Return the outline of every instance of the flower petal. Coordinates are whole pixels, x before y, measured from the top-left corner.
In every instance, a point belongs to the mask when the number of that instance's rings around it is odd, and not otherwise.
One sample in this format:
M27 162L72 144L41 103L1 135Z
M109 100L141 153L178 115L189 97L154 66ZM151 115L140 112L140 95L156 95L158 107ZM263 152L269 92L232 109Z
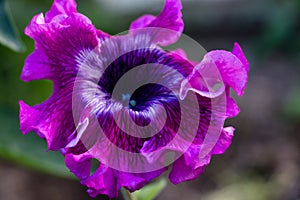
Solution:
M187 94L189 90L193 91L199 94L204 97L213 98L220 96L224 91L225 90L225 86L218 68L214 64L213 60L209 59L203 59L200 64L196 65L196 66L193 71L187 79L183 80L180 90L180 99L184 99Z
M232 127L225 127L221 133L220 137L214 148L212 152L212 154L216 155L217 154L223 154L227 149L230 145L234 134L235 129Z
M22 74L20 79L27 81L45 78L52 80L58 79L65 75L68 76L76 76L77 70L77 60L83 51L90 51L98 45L98 34L96 28L91 23L89 19L82 15L73 12L68 16L63 15L64 17L54 21L52 20L50 24L46 22L42 14L36 15L32 20L30 24L26 27L25 32L26 34L35 40L36 50L26 59ZM53 9L59 7L58 0L53 7ZM52 12L58 12L57 9ZM52 10L49 11L51 14Z
M73 121L72 108L72 100L71 96L73 83L70 83L61 88L55 87L53 95L46 101L41 104L36 105L32 107L29 106L22 101L20 101L20 128L24 135L31 131L36 132L38 136L45 139L47 142L49 150L58 150L64 147L68 142L68 138L75 130L75 126Z
M182 182L195 179L201 174L204 172L205 166L198 167L197 169L193 169L191 166L187 165L183 155L182 157L181 157L173 163L172 171L170 172L169 176L169 180L174 184L178 184Z
M245 66L247 73L249 70L249 64L239 44L237 43L238 42L234 43L234 50L233 48L232 52L236 57L240 59L240 60L243 64Z
M111 198L117 197L119 191L121 187L124 187L131 192L133 192L143 187L144 185L158 176L168 168L164 168L153 172L134 174L136 173L128 173L112 169L102 164L101 163L99 167L93 175L88 178L81 181L81 183L85 185L89 188L88 192L91 197L95 197L100 194L104 194L109 196Z
M234 129L233 127L227 127L223 129L219 138L213 149L208 154L203 157L201 156L199 147L192 144L188 151L177 160L173 164L173 166L169 176L170 181L174 184L178 184L185 181L196 179L200 174L204 172L205 167L209 164L212 156L218 154L223 154L227 149L230 146L233 135Z
M21 76L20 79L28 82L34 80L47 79L51 79L54 77L53 76L50 63L52 63L51 62L45 54L41 51L37 49L32 53L29 55L25 61Z
M66 17L72 15L72 14L77 12L76 9L76 2L73 0L55 0L50 10L46 14L45 20L47 23L52 21L52 20L58 16L62 15Z
M89 177L90 176L90 172L92 157L91 155L84 155L84 154L77 156L79 155L70 154L66 154L65 157L65 161L66 165L70 170L73 173L80 179L85 179Z
M144 15L131 23L130 28L130 29L134 29L143 28L147 27L152 21L156 19L156 16L150 15L151 14L147 14L145 15Z
M163 46L166 46L176 42L179 38L184 28L184 24L182 18L182 12L181 14L182 5L180 0L166 0L165 5L163 9L160 14L156 17L152 15L145 15L141 17L133 22L132 23L130 27L130 30L149 27L157 28L161 28L155 39L155 42Z
M226 98L227 110L226 115L229 119L230 118L237 116L239 114L240 110L234 99L230 96L230 89L228 86L226 89Z
M224 83L228 85L233 88L233 89L240 97L243 93L248 79L248 65L242 52L237 50L238 48L236 45L235 48L234 52L239 52L238 54L239 58L232 53L227 51L221 50L212 51L207 54L204 59L209 59L213 60L215 64L218 68L219 69L223 79Z
M187 79L182 82L180 97L183 99L186 95L188 90L191 90L205 97L214 98L222 94L227 86L231 87L240 97L243 93L248 79L248 65L238 45L236 44L234 51L239 57L230 52L222 50L217 50L209 52L205 55L202 61L196 66L191 74Z
M91 23L89 19L80 14L76 13L76 6L74 1L56 0L51 9L47 14L45 20L42 14L36 15L25 29L26 34L35 40L36 47L34 52L27 58L21 75L21 80L29 81L39 79L48 79L54 81L54 87L53 94L48 100L41 104L31 107L20 101L20 115L21 129L24 134L30 131L35 131L40 137L45 138L48 144L48 148L52 150L57 150L62 148L69 142L69 137L76 129L73 121L72 110L72 94L75 80L81 60L86 55L83 53L91 51L99 44L98 31Z

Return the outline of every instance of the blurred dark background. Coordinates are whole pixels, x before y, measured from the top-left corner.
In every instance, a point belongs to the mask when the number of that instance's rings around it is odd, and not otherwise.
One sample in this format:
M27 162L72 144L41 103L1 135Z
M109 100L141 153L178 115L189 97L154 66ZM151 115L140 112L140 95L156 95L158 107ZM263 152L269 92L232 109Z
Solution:
M236 98L241 110L240 116L227 121L227 125L235 125L236 131L232 145L224 155L214 157L204 173L197 180L184 183L175 186L168 183L167 188L156 198L160 200L166 199L213 200L277 200L295 200L300 199L300 42L300 0L294 0L220 0L183 0L183 15L185 23L185 29L184 33L199 42L206 50L221 49L231 50L235 41L240 43L250 63L249 81L244 97ZM37 104L48 98L52 91L52 84L48 81L35 81L26 83L19 80L24 60L33 50L34 42L23 34L24 29L34 15L49 10L53 0L8 0L9 6L17 27L21 31L20 35L27 49L22 53L16 53L1 45L0 47L0 199L13 200L69 200L79 200L90 199L78 180L72 178L64 166L62 157L58 154L52 152L46 153L46 144L33 134L24 137L19 130L18 117L18 102L21 98L30 105ZM158 14L163 5L163 1L121 0L78 0L78 10L89 17L97 27L111 34L115 34L127 30L131 21L141 15L146 13ZM108 199L102 195L95 199Z

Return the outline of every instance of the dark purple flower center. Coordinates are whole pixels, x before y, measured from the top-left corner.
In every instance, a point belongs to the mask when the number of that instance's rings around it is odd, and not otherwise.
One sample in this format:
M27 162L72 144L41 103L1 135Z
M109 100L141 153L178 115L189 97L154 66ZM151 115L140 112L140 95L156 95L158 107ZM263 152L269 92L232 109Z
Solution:
M98 119L101 127L108 138L121 149L133 152L139 152L145 141L149 140L153 137L157 138L156 144L154 144L152 151L167 144L173 138L179 127L180 123L180 107L177 95L183 77L187 76L187 72L191 69L191 65L186 62L171 55L157 48L146 48L134 50L119 57L108 66L103 73L98 83L99 89L106 95L106 105L103 109L98 111ZM131 133L127 133L118 126L125 126L130 122L120 119L118 125L112 116L117 112L121 115L122 112L128 112L131 118L137 126L147 126L150 122L157 123L161 117L162 109L164 109L166 114L166 118L164 126L159 132L153 135L150 132L148 138L146 133L140 133L144 136L139 137L139 133ZM131 70L135 70L132 77L129 76L128 80L122 83L121 87L116 87L118 81ZM145 64L150 66L142 69L135 69ZM130 91L130 88L135 88L135 91ZM136 131L133 127L131 131Z
M91 148L94 144L90 138L96 139L101 144L101 140L107 138L112 144L125 151L137 153L142 151L152 152L166 145L175 137L181 122L181 112L180 101L178 95L182 81L193 71L193 65L186 60L171 53L167 52L152 44L150 36L146 34L135 34L130 35L113 37L103 42L98 50L91 52L82 52L82 56L77 59L82 62L77 78L77 83L73 100L78 101L75 105L83 105L83 107L90 107L92 115L96 115L97 122L91 121L86 133L80 138L86 138L81 141L87 149ZM80 106L78 106L78 116L80 117L82 112Z

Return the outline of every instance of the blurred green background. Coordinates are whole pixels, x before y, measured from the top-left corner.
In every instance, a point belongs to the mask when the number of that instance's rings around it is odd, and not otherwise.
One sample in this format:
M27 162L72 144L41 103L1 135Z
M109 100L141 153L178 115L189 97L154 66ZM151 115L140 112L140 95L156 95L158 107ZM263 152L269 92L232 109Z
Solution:
M300 199L300 36L300 0L267 0L263 2L259 0L183 0L183 16L185 23L185 29L184 33L199 42L206 50L219 49L231 50L234 42L239 42L250 63L251 68L249 82L244 96L237 100L242 112L238 117L228 120L227 124L236 126L236 133L232 145L224 155L214 157L204 173L197 180L188 182L175 186L168 183L167 188L156 198L160 200L166 199L217 200L261 200L276 199L291 200ZM58 153L46 152L46 143L33 134L23 136L19 130L18 115L18 101L22 99L30 105L38 104L48 98L52 91L52 83L48 81L35 81L26 83L19 80L24 60L34 50L34 42L23 34L24 29L34 15L49 10L53 0L8 0L10 13L7 17L3 8L4 1L0 0L0 41L12 41L11 44L0 45L0 187L0 199L17 200L69 200L90 199L86 193L84 188L68 171L64 165L63 159ZM163 4L162 0L149 1L137 0L78 0L78 10L90 18L96 27L111 34L115 34L127 30L131 21L144 13L158 14ZM14 19L15 26L9 27L9 19ZM8 45L21 52L16 52L6 47ZM95 199L108 199L102 195ZM24 47L18 40L18 36L23 41ZM7 32L9 38L3 38ZM17 28L20 33L13 33Z

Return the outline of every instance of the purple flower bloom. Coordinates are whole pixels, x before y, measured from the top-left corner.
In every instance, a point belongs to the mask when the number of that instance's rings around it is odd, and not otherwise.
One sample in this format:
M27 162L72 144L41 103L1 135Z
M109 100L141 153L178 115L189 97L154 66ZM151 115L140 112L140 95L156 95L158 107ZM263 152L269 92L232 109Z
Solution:
M53 81L54 87L52 96L44 102L32 107L20 100L20 122L21 130L24 134L33 131L46 140L49 150L60 150L65 157L66 166L88 187L89 194L93 197L99 194L105 194L111 197L116 197L121 186L133 192L141 187L171 167L169 179L174 184L197 178L209 163L212 155L224 153L230 144L234 131L233 127L223 127L225 119L238 115L239 109L230 95L230 87L241 97L247 83L248 63L239 45L236 43L232 52L221 50L212 51L206 54L200 63L189 61L182 50L167 52L161 47L175 43L181 35L184 26L181 12L182 6L180 0L166 0L164 8L158 16L146 15L136 20L131 24L129 33L125 35L113 36L96 29L88 18L77 12L75 0L56 0L45 17L41 14L35 16L24 32L35 41L35 51L26 59L21 78L25 81L44 79ZM100 162L95 172L91 172L91 165L93 158Z

